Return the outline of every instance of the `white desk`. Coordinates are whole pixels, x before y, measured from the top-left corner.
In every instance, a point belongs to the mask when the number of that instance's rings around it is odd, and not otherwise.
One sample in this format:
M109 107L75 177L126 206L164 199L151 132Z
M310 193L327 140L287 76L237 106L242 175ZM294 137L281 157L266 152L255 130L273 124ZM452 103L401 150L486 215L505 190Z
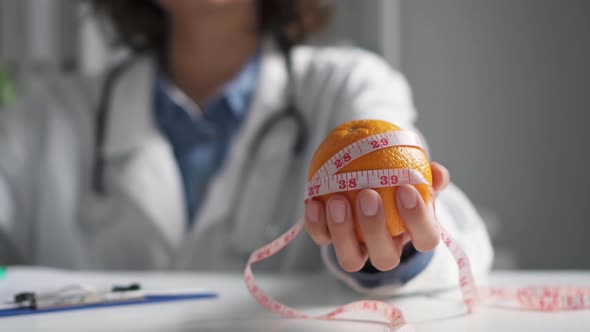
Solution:
M288 320L279 319L259 306L249 295L245 289L240 275L232 275L177 273L120 273L102 274L82 273L77 275L82 282L95 283L99 282L126 283L138 281L147 288L175 288L198 287L216 291L220 295L218 299L190 301L162 304L131 306L5 318L0 318L0 331L167 331L271 331L275 332L298 331L388 331L384 325L373 323L362 323L354 321L331 322ZM590 311L543 313L507 310L489 307L480 307L475 314L467 316L461 303L447 294L436 296L418 296L392 299L404 312L407 319L417 331L590 331ZM265 276L259 278L261 286L270 293L288 304L312 313L324 313L330 309L359 297L328 276L282 277ZM590 286L590 272L495 272L491 278L494 285L553 284L557 283ZM18 273L22 279L30 277L35 271L21 268L10 270L14 277Z

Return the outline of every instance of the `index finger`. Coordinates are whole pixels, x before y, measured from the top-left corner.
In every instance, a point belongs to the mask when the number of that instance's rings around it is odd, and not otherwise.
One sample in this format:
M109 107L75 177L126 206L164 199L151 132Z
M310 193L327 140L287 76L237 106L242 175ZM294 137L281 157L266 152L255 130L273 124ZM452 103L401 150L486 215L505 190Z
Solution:
M448 170L444 166L439 163L435 162L431 162L431 168L433 184L434 191L437 193L441 191L447 187L450 182L450 175Z

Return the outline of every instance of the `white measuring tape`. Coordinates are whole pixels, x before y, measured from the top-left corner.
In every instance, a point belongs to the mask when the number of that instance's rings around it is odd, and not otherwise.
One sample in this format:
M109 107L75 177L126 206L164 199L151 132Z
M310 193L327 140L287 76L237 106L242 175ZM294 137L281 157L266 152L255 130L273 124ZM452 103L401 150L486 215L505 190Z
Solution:
M382 188L399 186L405 184L422 184L431 185L418 170L410 169L383 169L381 170L359 171L334 175L313 181L308 184L305 200L326 194L342 192L367 188Z
M409 131L395 131L366 137L342 149L324 164L320 168L311 178L306 187L305 201L322 195L368 188L379 188L399 186L405 184L424 184L431 186L421 173L413 169L388 169L352 172L340 174L336 173L355 159L377 150L394 147L409 146L423 149L422 143L418 135ZM457 264L459 271L459 284L463 299L469 313L473 311L474 307L484 299L508 300L516 300L520 307L530 310L550 311L590 309L590 288L550 286L519 288L491 288L478 290L472 274L470 264L467 256L461 247L439 223L441 240L448 248ZM312 316L289 307L273 299L260 289L257 285L251 269L251 265L274 255L294 239L303 230L303 220L301 220L281 236L270 243L254 251L249 258L244 274L245 283L252 296L265 308L287 318L326 319L333 319L343 313L361 311L375 313L386 319L392 327L411 330L411 326L407 324L401 311L392 304L379 301L366 300L349 303L321 316Z

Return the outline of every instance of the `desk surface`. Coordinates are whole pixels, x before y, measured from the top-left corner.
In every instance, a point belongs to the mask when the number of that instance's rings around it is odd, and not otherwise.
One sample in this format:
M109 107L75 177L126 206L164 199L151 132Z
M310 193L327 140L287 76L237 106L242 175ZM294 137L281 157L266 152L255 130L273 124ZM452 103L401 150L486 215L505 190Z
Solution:
M247 293L240 275L228 275L197 273L113 273L106 274L85 273L76 273L77 281L89 283L126 283L138 281L146 288L201 288L218 292L218 299L76 311L7 318L0 319L0 331L107 331L111 330L140 331L264 331L283 332L290 331L389 331L384 325L376 323L365 323L353 320L336 322L291 320L279 319L259 306ZM552 313L543 313L509 310L490 307L480 307L474 315L465 315L463 306L453 292L434 295L421 295L401 297L392 299L404 312L407 319L417 331L557 331L590 331L590 311ZM311 313L324 313L337 306L360 298L328 276L312 276L292 277L264 276L259 278L260 285L271 294L290 305ZM562 284L590 286L590 272L494 272L490 279L493 285ZM17 276L24 281L37 273L34 269L19 268L10 270L13 276Z

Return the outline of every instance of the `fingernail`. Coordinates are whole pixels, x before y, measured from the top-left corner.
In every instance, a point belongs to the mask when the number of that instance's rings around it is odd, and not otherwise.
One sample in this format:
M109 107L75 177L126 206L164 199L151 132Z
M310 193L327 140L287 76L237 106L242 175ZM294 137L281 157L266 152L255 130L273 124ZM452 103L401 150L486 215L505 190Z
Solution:
M402 186L398 188L397 192L397 196L403 208L408 209L412 209L416 207L418 198L415 191L407 187Z
M328 202L329 206L330 215L332 219L335 223L342 223L345 221L346 215L346 205L344 200L340 199L333 199Z
M363 215L371 217L376 215L378 211L379 205L379 197L376 193L369 191L364 191L359 194L359 202L360 208L363 214Z
M308 203L307 208L307 216L309 221L315 223L319 222L321 216L320 215L320 207L318 203L316 202L312 201Z

